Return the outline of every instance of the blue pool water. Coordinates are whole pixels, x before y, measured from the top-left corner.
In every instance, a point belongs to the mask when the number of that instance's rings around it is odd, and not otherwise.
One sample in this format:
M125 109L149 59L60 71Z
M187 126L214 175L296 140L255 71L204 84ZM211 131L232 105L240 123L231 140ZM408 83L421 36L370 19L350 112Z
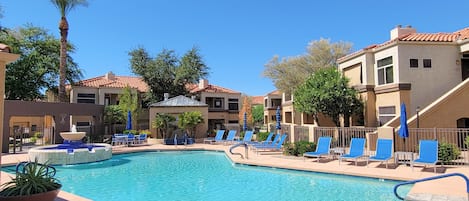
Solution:
M273 200L277 201L326 200L375 200L397 200L393 194L393 187L397 182L376 179L289 170L238 165L234 165L224 154L219 152L189 151L185 152L149 152L115 155L110 160L88 164L57 166L57 176L63 185L63 190L91 199L100 201L113 200L158 200L199 201L215 201L224 200L228 201ZM406 195L410 189L402 187L399 195Z

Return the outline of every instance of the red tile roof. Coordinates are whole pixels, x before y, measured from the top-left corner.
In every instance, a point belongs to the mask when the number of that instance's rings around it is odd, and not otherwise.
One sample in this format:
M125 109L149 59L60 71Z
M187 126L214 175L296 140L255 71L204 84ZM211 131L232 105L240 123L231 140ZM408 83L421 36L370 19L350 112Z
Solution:
M272 95L282 95L282 94L279 90L275 90L267 94L267 96Z
M251 104L254 105L263 105L264 103L264 96L252 96L251 99Z
M190 92L191 93L205 92L212 93L227 93L236 94L241 93L236 91L222 87L210 84L206 85L208 86L204 88L199 88L199 85L197 84L191 84L193 85L188 85L187 88Z
M468 27L452 33L412 33L403 35L395 39L387 41L378 45L374 44L369 46L338 59L339 62L347 58L350 58L354 56L359 55L367 50L371 50L371 49L385 46L391 44L398 42L396 41L429 42L455 42L459 40L469 39L469 27Z
M127 86L129 86L136 89L141 92L146 92L148 91L148 87L146 83L139 77L125 76L113 76L113 78L109 79L106 78L106 76L101 76L84 80L83 80L75 84L75 86L92 87L97 88L101 87L118 88L124 88Z

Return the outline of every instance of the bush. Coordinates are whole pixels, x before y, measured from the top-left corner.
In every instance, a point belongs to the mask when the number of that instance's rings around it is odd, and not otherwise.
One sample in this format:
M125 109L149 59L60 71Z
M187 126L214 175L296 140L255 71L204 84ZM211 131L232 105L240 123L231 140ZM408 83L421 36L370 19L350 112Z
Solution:
M297 156L301 156L306 152L314 151L316 148L316 144L312 142L304 141L300 141L298 142L285 144L284 149L284 153L287 155Z
M270 133L268 132L260 132L258 133L257 134L257 140L258 142L265 141Z
M444 164L449 162L452 160L457 160L460 154L460 151L456 145L455 144L447 143L439 143L438 158Z
M136 130L124 130L123 133L126 134L130 134L137 135L140 133Z

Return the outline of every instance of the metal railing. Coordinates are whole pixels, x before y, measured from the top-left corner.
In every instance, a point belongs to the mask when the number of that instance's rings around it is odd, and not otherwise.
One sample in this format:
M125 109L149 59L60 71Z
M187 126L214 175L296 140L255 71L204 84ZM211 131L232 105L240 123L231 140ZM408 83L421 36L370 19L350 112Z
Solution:
M441 175L437 176L420 179L409 181L398 184L394 187L394 193L397 198L401 200L402 200L406 199L402 197L397 193L397 190L400 186L418 183L421 182L439 179L448 177L457 176L461 177L465 180L466 184L466 192L469 196L469 179L464 175L460 173L451 173L449 174Z
M302 141L309 141L310 127L306 126L294 126L294 140L295 142Z
M348 147L352 138L366 138L366 134L375 132L378 129L374 127L315 127L314 130L314 141L317 142L318 138L322 136L327 136L332 137L331 148L337 147Z

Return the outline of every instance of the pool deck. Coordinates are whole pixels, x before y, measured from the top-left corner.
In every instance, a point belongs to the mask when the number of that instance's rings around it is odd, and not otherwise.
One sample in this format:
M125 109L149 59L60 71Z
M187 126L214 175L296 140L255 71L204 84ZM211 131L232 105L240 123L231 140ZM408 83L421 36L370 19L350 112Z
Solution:
M366 167L366 159L359 160L357 167L352 161L344 161L339 165L339 160L327 159L322 159L318 164L317 159L309 159L305 160L301 157L283 156L279 152L275 153L269 152L257 154L249 149L248 159L243 159L238 155L232 155L229 151L230 146L205 144L197 144L186 146L181 145L175 146L156 144L154 145L147 145L130 147L118 146L113 146L113 154L158 150L205 150L224 151L233 162L243 164L291 169L358 176L397 180L411 180L418 179L450 173L461 173L469 177L469 168L465 166L453 166L437 167L437 173L433 173L433 167L423 169L422 166L414 167L414 172L409 166L403 165L395 165L390 159L388 168L378 162L372 162ZM450 201L469 200L466 190L466 185L464 180L459 177L451 177L442 179L418 183L413 186L406 200ZM2 155L1 162L1 166L14 165L19 162L28 160L27 152L18 154L6 154ZM62 191L60 191L58 201L70 200L77 201L88 201L89 199L84 198ZM10 179L7 173L1 172L0 177L1 184ZM243 147L239 147L232 150L236 153L241 153L244 155L245 151Z

